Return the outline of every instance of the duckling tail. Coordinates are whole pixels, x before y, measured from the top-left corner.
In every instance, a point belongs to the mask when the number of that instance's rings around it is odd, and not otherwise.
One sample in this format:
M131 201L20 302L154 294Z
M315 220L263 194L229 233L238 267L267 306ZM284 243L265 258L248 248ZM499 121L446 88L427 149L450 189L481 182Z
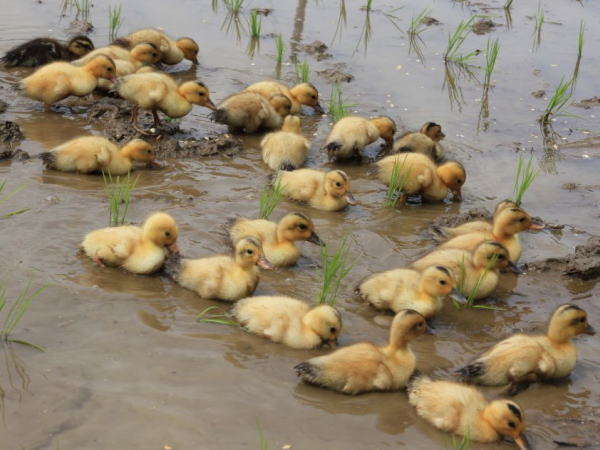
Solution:
M294 367L297 376L301 378L305 381L311 383L315 383L318 377L317 368L309 362L302 362Z
M280 166L279 170L288 171L292 171L296 169L293 163L289 161L284 161Z
M410 395L411 392L418 389L421 382L430 381L430 378L424 375L416 368L407 382L406 387L407 393Z
M327 143L323 148L327 153L329 157L330 161L331 160L335 157L335 152L341 149L342 148L342 144L338 142L334 141Z
M210 115L210 118L215 122L224 124L228 124L229 120L229 118L227 110L223 108L219 108Z
M167 257L165 261L163 269L165 274L174 280L177 280L181 269L181 263L182 257L180 253L170 253Z
M43 162L43 163L46 168L54 168L55 162L55 155L51 152L43 152L38 155L38 159L39 157Z
M442 238L446 238L448 237L445 232L443 228L437 225L432 225L431 228L434 233L438 236Z
M462 380L467 381L477 377L482 376L485 372L485 367L483 362L475 362L462 368L455 371L459 376Z

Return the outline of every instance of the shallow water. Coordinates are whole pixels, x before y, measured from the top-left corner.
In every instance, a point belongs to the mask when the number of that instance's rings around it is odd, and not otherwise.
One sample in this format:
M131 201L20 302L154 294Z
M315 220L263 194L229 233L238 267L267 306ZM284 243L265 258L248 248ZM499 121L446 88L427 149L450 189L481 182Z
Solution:
M100 268L75 253L84 233L106 225L106 206L100 178L45 171L34 161L0 163L0 176L11 187L26 183L26 188L2 206L8 210L29 207L29 212L1 221L4 255L0 269L11 293L16 293L29 277L53 285L34 302L15 334L47 348L44 353L21 347L14 348L31 382L25 391L16 377L12 387L2 364L0 383L6 391L0 449L204 448L209 449L258 448L258 422L272 449L288 445L298 449L444 448L451 438L418 419L402 392L349 397L298 383L292 368L299 361L320 353L290 350L230 327L196 323L195 316L209 305L228 306L200 299L161 276L143 277ZM346 1L347 24L338 30L339 1L251 1L242 12L244 22L251 7L274 8L262 21L264 37L254 59L247 56L248 34L238 42L234 33L221 28L228 15L221 2L181 0L166 13L165 1L124 1L122 33L144 26L161 26L175 35L188 35L200 42L201 62L195 74L185 62L172 70L183 79L198 77L209 86L213 100L219 101L245 85L275 75L274 40L268 33L280 33L295 51L286 55L310 62L312 79L326 103L332 86L314 72L342 62L356 80L343 86L345 97L359 115L388 114L409 130L430 119L442 124L448 137L442 142L447 152L464 163L469 173L462 204L410 206L399 212L383 209L384 190L364 166L344 165L360 204L342 213L327 213L285 202L274 213L275 220L289 211L302 211L312 217L323 240L334 245L341 235L352 235L356 263L339 302L344 321L341 345L367 340L381 342L387 339L387 328L375 322L375 312L352 297L352 286L368 274L408 263L434 246L427 232L429 222L439 215L493 204L510 195L517 150L534 152L543 170L526 197L524 208L551 223L568 225L559 233L524 234L524 262L565 255L590 235L598 234L598 188L570 191L560 188L566 182L597 186L599 148L581 141L599 136L595 126L600 110L569 108L579 118L561 118L553 125L569 145L557 150L544 148L537 120L547 101L530 96L533 90L549 91L573 69L579 20L586 20L585 50L574 100L597 96L600 85L593 69L598 65L600 7L591 1L562 0L545 4L546 23L540 48L532 52L533 18L538 2L514 2L511 28L500 26L487 36L470 35L463 50L484 49L488 37L500 38L501 48L490 94L488 127L478 130L482 86L465 78L458 81L465 101L460 111L442 88L444 77L443 55L447 34L472 14L489 14L497 24L506 21L500 2L406 1L396 10L397 2L375 0L370 14L371 36L365 51L363 26L368 18L358 2ZM170 212L180 224L181 248L192 257L227 251L220 226L233 215L256 215L260 190L269 175L259 156L259 137L248 137L241 155L168 161L166 171L141 172L129 217L137 223L157 208ZM456 310L449 304L434 322L435 334L421 337L413 344L420 370L442 378L499 339L517 331L542 331L553 308L570 300L587 309L592 324L600 326L596 284L531 273L519 278L505 276L497 302L505 311ZM553 440L595 442L600 428L599 337L578 338L580 354L576 371L563 383L533 386L515 399L524 409L535 448L554 448ZM17 121L27 138L19 147L35 155L84 132L102 133L102 123L89 124L73 113L44 113L40 105L18 96L10 85L27 71L0 72L1 94L11 107L0 119ZM7 0L0 18L0 51L39 34L65 37L71 16L61 18L56 0L24 6L19 0ZM256 294L282 293L309 300L318 290L317 247L305 244L300 267L264 274ZM424 61L410 54L407 39L392 22L405 31L412 16L427 6L441 23L422 33ZM302 132L313 140L308 167L327 165L319 149L330 126L328 119L305 112ZM197 107L181 124L194 137L225 130L207 119L208 111ZM107 5L94 6L90 19L97 29L90 35L98 47L107 42ZM326 43L333 58L319 61L297 49L317 39ZM290 84L296 81L292 65L284 64L281 77ZM506 443L481 448L509 448ZM490 398L500 390L485 389Z

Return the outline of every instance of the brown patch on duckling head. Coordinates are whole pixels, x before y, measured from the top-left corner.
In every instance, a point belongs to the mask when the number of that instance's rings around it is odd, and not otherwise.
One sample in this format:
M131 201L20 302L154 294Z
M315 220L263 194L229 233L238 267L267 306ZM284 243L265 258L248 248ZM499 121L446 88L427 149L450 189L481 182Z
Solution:
M330 342L336 342L342 328L342 322L340 313L336 309L329 305L319 305L310 310L302 319L305 326L306 326L312 330L322 339L323 343Z
M294 97L300 104L312 107L318 112L323 112L322 108L319 102L319 95L318 91L315 86L310 83L302 83L293 87L290 91Z
M549 326L548 335L553 340L564 342L581 334L595 335L595 329L588 323L586 311L575 305L571 304L565 304L558 307L552 316Z
M518 207L515 202L509 199L505 199L497 204L494 210L493 217L494 217L498 214L505 209L510 208L516 208Z
M519 208L510 208L506 207L494 216L494 233L498 236L511 236L531 228L532 222L531 216L526 212Z
M473 259L474 265L478 268L488 267L489 270L493 270L499 268L503 268L509 265L510 261L508 251L504 245L494 241L485 241L478 245L473 252Z
M171 251L177 252L178 250L175 244L178 237L178 228L174 219L168 214L161 212L153 213L144 223L143 230L144 237L150 240L157 245L161 247L169 247Z
M192 39L188 37L184 37L177 40L176 43L177 47L183 52L185 58L191 61L192 63L197 64L198 62L197 56L199 51L199 47L197 43Z
M247 268L256 265L269 270L274 268L264 259L261 242L252 237L245 237L238 242L235 246L235 261L241 266Z
M382 116L371 119L371 122L378 128L381 138L385 140L388 145L392 145L395 133L397 129L395 121L389 117L385 116Z
M97 78L103 78L107 79L111 81L115 81L116 77L116 67L114 61L109 56L103 55L98 55L85 64L84 68Z
M455 200L462 200L461 190L466 180L466 172L462 164L456 161L448 161L437 167L437 173L444 185L448 187L453 193Z
M445 138L445 134L442 131L442 127L438 124L434 122L427 122L420 128L420 133L421 133L427 136L435 142L439 142Z
M269 98L269 102L274 109L277 113L279 115L283 118L289 115L291 110L292 106L291 100L283 94L275 94Z
M348 177L345 172L338 170L334 170L329 172L325 175L325 192L330 195L337 198L342 197L346 197L347 202L352 205L356 203L353 196L350 191L349 181Z
M403 345L407 343L411 340L427 332L427 326L425 318L419 313L411 309L405 309L398 312L395 316L390 327L390 335L389 344L395 347Z
M289 132L299 134L301 133L301 126L300 117L293 115L287 115L284 120L281 131Z
M437 297L450 295L454 287L454 280L449 270L443 266L431 266L423 271L421 277L421 285L424 291L430 295Z
M530 449L530 447L524 434L525 425L522 410L516 403L511 401L502 399L491 402L483 411L483 419L500 435L512 438L522 450Z
M154 64L158 62L161 58L161 53L155 45L151 43L140 43L133 48L130 53L133 58L143 63L148 64Z
M68 42L67 47L70 52L80 57L84 56L95 48L93 43L88 37L83 35L79 35L74 37Z
M155 158L155 154L151 144L141 139L133 139L124 146L121 151L123 154L128 156L132 159L136 161L143 162L152 162Z
M280 221L278 228L280 231L282 238L288 241L302 241L300 240L310 241L314 243L321 243L320 239L314 231L314 224L308 217L300 213L293 213L285 215Z
M216 110L216 107L210 98L208 89L203 83L195 81L189 81L180 85L178 90L181 95L190 103L206 107L212 110Z

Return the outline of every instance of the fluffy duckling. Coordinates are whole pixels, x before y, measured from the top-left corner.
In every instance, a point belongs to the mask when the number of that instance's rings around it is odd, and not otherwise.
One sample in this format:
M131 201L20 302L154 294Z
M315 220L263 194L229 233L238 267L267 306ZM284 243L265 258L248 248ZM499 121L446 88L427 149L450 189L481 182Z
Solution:
M37 38L22 44L8 51L0 61L8 67L34 67L44 65L56 61L71 61L81 57L94 49L93 42L86 36L80 35L73 38L65 45L53 39L47 38Z
M148 134L137 125L137 118L140 108L152 111L155 127L160 126L160 120L157 111L160 111L172 118L179 118L188 114L194 104L212 109L216 109L209 95L209 90L203 83L195 81L188 81L178 85L168 74L153 72L148 73L136 73L120 79L117 89L120 96L134 104L131 119L135 128L145 134Z
M397 203L404 204L410 195L420 195L423 200L431 202L439 202L444 200L451 191L455 200L461 201L461 190L467 177L464 167L456 161L448 161L438 166L428 156L418 153L399 153L384 158L376 163L379 178L384 184L389 185L395 165L398 164L401 172L406 174L406 181L400 197Z
M433 122L427 122L421 127L420 131L415 133L411 132L406 133L393 143L392 153L409 152L420 153L428 156L435 161L440 161L443 157L443 150L439 143L445 136L440 125Z
M250 236L261 242L264 254L269 263L277 267L283 267L295 265L300 256L300 251L296 245L296 241L307 241L319 245L324 244L315 232L313 222L307 217L300 213L292 213L286 215L277 223L261 219L254 220L243 218L236 219L229 231L229 235L234 245L245 237Z
M238 322L248 331L293 348L302 349L310 349L318 347L325 343L335 343L341 331L342 326L341 317L338 311L330 305L320 305L312 307L306 303L293 298L282 296L259 296L242 299L234 307L232 313Z
M99 55L91 60L81 67L65 62L59 62L51 63L40 68L20 82L20 88L27 97L43 102L48 110L52 104L71 95L82 96L90 94L97 87L99 78L104 78L110 81L115 81L116 68L112 59L104 55Z
M307 203L314 208L327 211L338 211L343 209L348 205L355 205L356 201L349 189L349 179L345 172L338 170L334 170L326 172L310 169L300 169L292 171L287 171L279 172L277 179L281 184L284 195L291 199Z
M321 114L324 112L319 103L319 96L318 91L315 86L309 83L302 83L290 88L276 81L262 81L249 86L246 91L260 94L269 100L273 95L280 94L286 96L291 102L291 114L299 114L302 105L308 106L314 109L317 113Z
M440 265L449 269L462 295L472 295L475 300L487 297L496 289L499 279L499 270L509 265L514 271L518 271L510 261L508 251L502 244L490 241L482 242L473 252L461 249L437 249L413 263L412 268L423 272L427 267Z
M246 133L253 133L262 129L272 130L279 128L282 124L282 118L289 114L291 103L287 97L277 94L268 99L256 93L250 92L242 92L229 97L221 103L213 115L213 120L226 125L234 132L242 131Z
M261 142L262 154L263 161L273 170L292 170L300 168L304 163L306 159L310 145L308 140L302 136L300 126L300 120L299 116L287 115L282 126L281 131L270 133L265 136Z
M521 408L515 403L509 400L499 399L489 403L480 391L473 387L464 384L448 381L434 381L424 376L416 379L407 386L409 402L416 408L417 414L437 428L444 431L463 436L468 436L472 441L488 443L497 441L504 437L512 438L521 450L527 450L531 448L524 432L525 427L523 414Z
M369 342L364 342L341 348L329 354L312 358L294 367L296 373L303 381L347 394L356 394L374 391L385 391L398 390L404 388L415 370L416 362L415 356L408 344L413 339L426 332L427 326L424 317L417 312L409 309L398 312L391 325L388 345L384 346L377 346Z
M478 220L465 223L455 227L442 227L434 226L433 229L436 233L443 237L450 238L465 234L477 232L492 232L493 228L493 219L497 216L499 212L507 208L516 208L518 207L512 200L504 200L497 204L492 217L492 221L484 220Z
M354 116L350 116L341 119L334 125L329 135L323 148L326 150L330 161L340 160L361 157L360 152L366 147L380 138L384 139L387 145L391 145L396 131L396 124L391 118L383 116L370 119Z
M94 136L86 136L73 139L47 152L40 154L40 158L44 161L46 168L68 172L91 173L105 171L109 172L113 177L127 174L132 170L134 162L142 162L153 166L155 155L150 144L140 139L134 139L120 149L113 143L104 137Z
M260 242L251 237L245 237L236 243L233 256L221 255L197 259L182 259L180 255L172 255L165 264L165 272L184 288L194 291L202 298L223 300L232 302L252 294L258 285L259 279L259 266L266 269L272 269L271 265L263 258Z
M468 365L456 371L465 379L478 384L493 386L498 386L510 384L508 391L510 395L516 394L533 382L547 379L562 378L568 376L575 367L577 356L577 350L571 339L581 334L595 335L595 331L587 321L587 313L576 305L565 304L558 307L551 318L546 335L532 335L517 334L499 342Z
M366 301L378 310L391 310L397 313L404 309L411 309L416 311L427 319L431 318L441 310L445 298L451 294L464 301L463 297L455 288L455 282L449 269L443 266L430 266L421 272L405 268L391 270L370 276L357 287L356 291L364 301Z
M198 44L192 39L188 37L180 38L176 41L170 38L164 33L155 29L143 29L132 33L124 38L133 45L146 42L152 43L160 50L162 55L161 60L164 64L172 65L179 64L184 58L195 64L199 63L197 57L199 49Z
M130 272L140 274L150 274L156 272L162 267L169 252L179 252L176 243L178 235L178 228L173 218L166 213L158 212L151 215L144 223L142 227L134 226L126 226L112 227L96 230L86 235L81 245L84 253L100 266L108 265L109 266L120 267Z

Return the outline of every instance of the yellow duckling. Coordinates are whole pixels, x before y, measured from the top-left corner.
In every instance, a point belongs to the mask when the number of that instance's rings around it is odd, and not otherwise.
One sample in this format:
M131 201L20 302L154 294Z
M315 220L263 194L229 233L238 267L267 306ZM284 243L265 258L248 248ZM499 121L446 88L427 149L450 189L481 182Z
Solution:
M302 83L290 88L276 81L262 81L249 86L246 91L260 94L269 100L273 95L280 94L286 96L291 102L291 114L299 114L302 105L308 106L314 109L317 113L321 114L324 112L319 103L319 94L315 86L309 83Z
M330 305L320 305L312 307L301 301L293 298L282 296L259 296L246 298L239 301L233 309L232 314L245 329L251 333L259 335L278 343L297 349L310 349L318 347L325 343L335 343L341 331L342 325L340 313Z
M319 245L324 245L314 230L314 225L310 219L301 213L292 213L286 215L277 223L261 219L254 220L243 218L237 218L229 231L230 238L234 245L243 238L249 236L261 241L264 254L269 263L277 267L283 267L295 265L300 256L300 251L296 245L296 241L307 241Z
M258 285L259 279L259 266L269 270L273 268L263 257L260 242L251 237L245 237L236 243L233 256L221 255L196 259L182 259L179 254L170 256L165 265L165 272L184 288L194 291L202 298L229 301L234 301L252 294Z
M295 366L296 373L303 381L347 394L356 394L374 391L385 391L398 390L404 388L415 370L416 358L408 344L412 340L426 332L427 328L425 318L415 311L407 309L398 312L391 325L388 346L377 346L369 342L364 342L341 348L329 354L312 358Z
M396 131L396 124L391 118L383 116L370 119L354 116L349 116L341 119L335 123L329 135L323 148L327 151L329 160L332 161L361 157L360 152L366 147L380 138L384 139L387 145L391 145Z
M418 153L399 153L384 158L376 163L379 178L384 184L389 185L396 164L400 172L406 179L402 194L398 200L399 204L404 204L409 196L419 194L424 201L432 202L444 201L450 191L452 192L455 200L461 200L461 190L467 177L464 167L456 161L448 161L438 166L428 156Z
M168 74L153 72L148 73L136 73L120 79L117 89L120 96L134 104L132 111L132 121L136 130L146 133L144 130L140 130L137 124L137 118L140 108L152 111L155 127L160 126L160 120L157 111L160 111L172 118L179 118L188 114L194 104L211 109L216 109L209 95L209 90L203 83L195 81L188 81L178 85Z
M114 62L107 56L101 55L94 58L81 67L65 62L55 62L41 67L20 82L20 88L28 98L43 102L48 110L52 104L72 95L83 96L90 94L97 87L99 78L104 78L114 82L116 70Z
M562 378L568 376L575 368L577 356L577 350L571 339L581 334L595 335L593 327L588 324L586 312L577 306L570 304L565 304L558 307L551 318L546 335L532 335L517 334L499 342L468 365L457 371L464 379L479 384L491 386L498 386L510 384L508 392L512 396L525 388L532 382L548 379Z
M439 143L445 136L440 125L433 122L426 122L421 128L419 132L414 133L412 132L406 133L393 143L392 153L410 152L419 153L429 156L433 161L440 161L443 157L444 153Z
M455 289L455 283L450 271L445 266L430 266L421 272L405 268L391 270L370 276L357 287L356 291L364 301L366 301L378 310L391 310L397 313L404 309L411 309L416 311L427 319L431 318L441 310L445 298L451 294L464 301L464 297Z
M518 207L512 200L504 200L497 204L492 217L492 221L482 220L478 220L465 223L455 227L439 227L435 226L433 227L434 231L443 237L452 238L460 235L478 232L492 232L493 228L493 220L498 214L498 213L507 208L516 208Z
M191 61L194 65L198 63L197 57L199 49L198 44L192 39L188 37L180 38L176 41L170 38L164 33L155 29L143 29L132 33L124 38L133 45L146 42L154 44L161 52L161 61L166 64L173 65L180 63L184 58Z
M94 44L86 35L80 35L72 38L66 45L51 38L37 38L21 44L7 52L0 60L7 67L33 67L40 66L55 61L71 61L81 57L94 49Z
M525 427L523 414L521 408L514 402L503 399L488 402L480 391L471 386L449 381L434 381L427 377L419 377L407 386L409 402L416 408L417 414L437 428L444 431L463 436L468 436L472 441L488 443L497 441L504 437L512 438L521 450L530 450L531 448L524 432Z
M213 120L226 125L234 132L242 131L246 133L253 133L261 129L272 130L281 127L282 123L282 118L288 115L291 107L291 103L287 97L277 94L268 99L258 94L250 92L242 92L229 97L221 103L213 115Z
M345 172L338 170L326 172L310 169L299 169L292 171L284 171L279 173L277 178L281 184L283 190L283 194L289 198L297 201L304 202L317 209L328 211L338 211L343 209L348 205L355 205L356 201L349 189L349 179Z
M130 272L141 274L150 274L156 272L162 267L169 252L179 252L176 243L178 235L178 228L173 218L167 214L160 212L152 214L144 223L143 227L133 226L126 226L112 227L96 230L86 235L81 245L84 253L100 266L108 265L109 266L120 267Z
M152 166L155 158L154 152L150 144L140 139L133 139L120 149L113 143L104 137L94 136L86 136L73 139L47 152L40 154L40 158L44 161L46 168L67 172L96 173L103 171L109 172L113 176L125 175L132 170L134 162L142 162Z
M440 265L449 269L461 293L466 296L472 295L473 299L477 300L487 297L496 289L499 279L499 270L508 266L515 271L519 270L510 262L507 249L497 242L487 241L482 243L472 252L461 249L437 249L413 263L412 268L423 272L427 267Z
M263 161L273 170L292 170L300 168L304 163L306 159L310 145L308 140L302 136L300 126L300 118L297 116L288 115L284 120L281 131L270 133L265 136L261 142L262 154Z

